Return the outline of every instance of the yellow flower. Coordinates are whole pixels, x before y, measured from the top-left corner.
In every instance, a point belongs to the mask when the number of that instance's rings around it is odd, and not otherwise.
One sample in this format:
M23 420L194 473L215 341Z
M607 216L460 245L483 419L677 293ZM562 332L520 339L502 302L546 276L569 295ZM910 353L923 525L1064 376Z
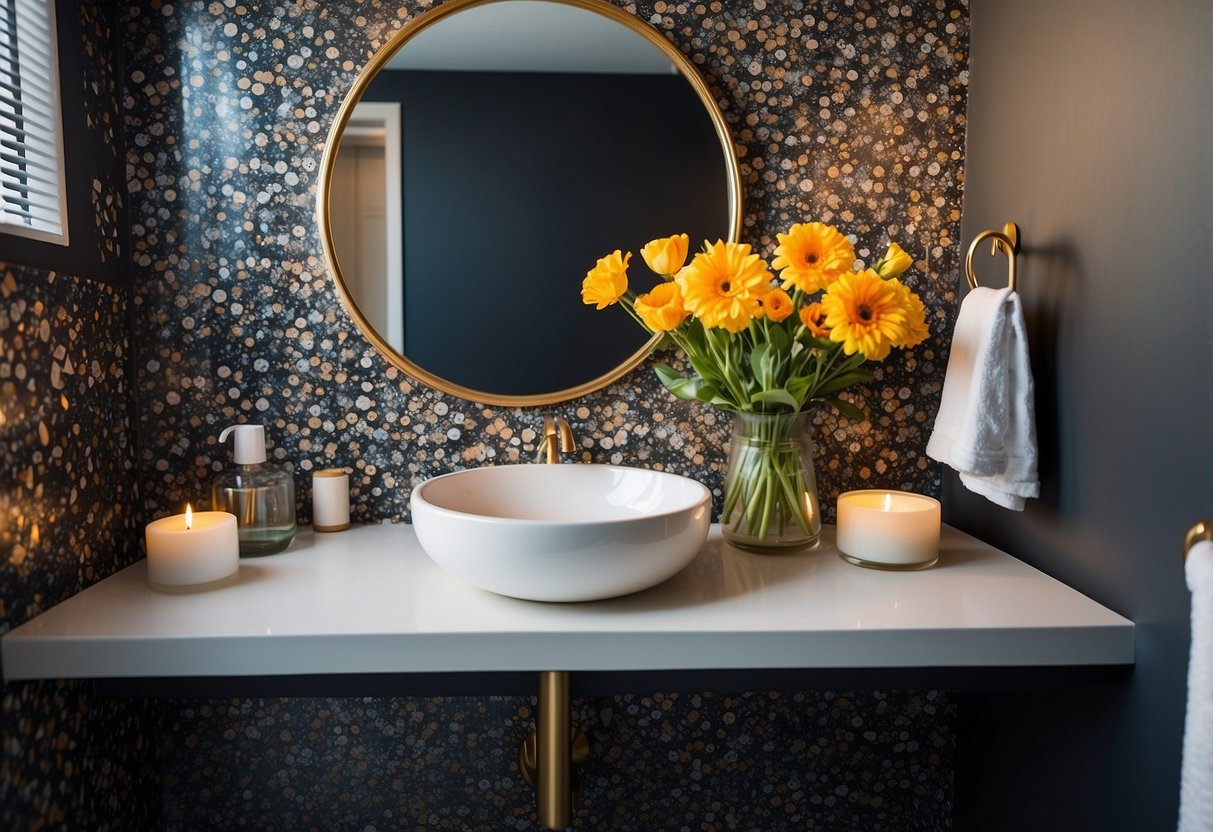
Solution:
M886 279L894 277L902 273L912 265L912 257L895 243L891 243L884 256L876 265L876 270L880 277Z
M930 334L929 328L926 322L926 312L925 307L918 295L898 281L891 281L899 286L902 293L907 315L906 326L906 335L893 346L900 348L907 348L915 346L924 341Z
M719 327L735 333L744 330L749 324L750 320L760 314L760 300L770 292L772 276L759 256L751 253L751 247L747 244L718 241L704 246L705 250L696 254L691 263L680 271L675 279L681 288L686 309L700 320L705 327Z
M842 343L844 352L849 355L859 352L870 360L881 360L889 354L891 348L906 337L908 310L908 299L904 297L901 284L882 280L874 270L868 269L862 272L844 275L828 287L821 303L826 312L826 324L830 329L829 339Z
M796 287L807 293L814 293L824 288L840 276L854 268L855 252L847 238L834 228L819 222L794 224L786 234L777 234L779 244L775 250L776 255L771 265L779 270L784 288Z
M612 253L599 259L595 267L589 271L583 281L582 288L583 304L594 305L599 310L617 302L627 289L627 269L632 253L624 255L617 249Z
M778 323L790 316L794 307L791 297L783 290L776 288L761 299L761 308L764 315L773 322Z
M649 328L655 332L669 331L677 328L689 314L683 306L680 287L675 281L658 284L650 293L638 296L634 303L634 310Z
M820 302L816 302L801 308L799 315L801 321L813 336L819 338L828 338L830 330L825 324L826 316L825 310Z
M685 262L687 256L689 244L689 236L685 233L653 240L646 244L640 251L642 257L650 269L657 274L666 277L672 277L681 269Z

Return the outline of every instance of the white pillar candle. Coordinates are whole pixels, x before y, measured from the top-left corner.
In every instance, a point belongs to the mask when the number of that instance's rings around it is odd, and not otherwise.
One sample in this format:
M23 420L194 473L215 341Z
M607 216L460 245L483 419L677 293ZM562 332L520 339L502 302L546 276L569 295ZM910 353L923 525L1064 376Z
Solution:
M235 514L217 511L195 512L188 505L186 513L158 519L144 527L147 552L148 581L155 586L170 587L193 586L221 580L237 572L239 565L239 541Z
M839 495L837 506L837 548L844 559L859 565L895 569L924 568L938 559L940 535L940 502L931 497L901 491L859 490Z
M348 473L339 469L325 469L314 473L312 478L313 490L313 530L320 532L332 532L344 530L350 526L349 485Z

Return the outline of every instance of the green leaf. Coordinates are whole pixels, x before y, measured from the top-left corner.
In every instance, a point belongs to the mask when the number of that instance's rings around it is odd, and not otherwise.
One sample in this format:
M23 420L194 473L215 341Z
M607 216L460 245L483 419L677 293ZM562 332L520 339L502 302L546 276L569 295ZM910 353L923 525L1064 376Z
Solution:
M789 379L786 388L790 395L798 402L797 409L798 411L807 397L810 389L816 378L815 374L812 376L795 376Z
M717 387L711 383L701 378L684 378L667 365L659 364L654 366L654 370L660 382L676 397L684 400L705 402L717 406L731 409L735 408L734 403L721 395Z
M856 384L870 382L874 374L868 369L858 369L835 376L822 384L816 391L816 395L824 397L843 390Z
M654 371L662 385L677 397L686 400L696 400L695 384L700 379L689 379L681 376L669 366L664 364L654 365Z
M752 404L764 404L781 406L785 406L795 411L799 410L800 402L789 393L787 389L778 389L761 391L753 394L750 399Z
M714 387L705 383L698 386L695 392L696 400L726 409L735 409L735 406L731 400L721 396L718 390Z
M771 352L771 343L764 342L756 346L750 356L750 365L753 379L757 380L760 386L766 386L766 379L770 376L771 364L770 358Z
M707 401L714 397L715 388L700 379L692 379L680 378L672 382L663 382L664 386L677 398L690 401Z
M862 409L844 400L838 398L826 399L826 402L837 410L842 415L855 422L861 422L866 419L866 415Z
M710 359L696 356L688 356L689 360L693 368L700 377L715 384L723 385L727 382L724 374L720 370Z
M676 350L679 346L675 338L666 332L659 340L654 348L654 352L659 352Z
M784 353L788 351L791 339L786 329L782 326L772 326L769 331L769 342L773 350L777 353Z

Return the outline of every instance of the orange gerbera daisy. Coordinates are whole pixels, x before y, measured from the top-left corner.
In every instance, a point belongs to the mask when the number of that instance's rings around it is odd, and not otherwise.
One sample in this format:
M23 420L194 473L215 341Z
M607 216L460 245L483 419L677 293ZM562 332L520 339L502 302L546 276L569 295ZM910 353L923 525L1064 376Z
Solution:
M681 288L684 307L707 327L719 327L735 333L746 329L750 321L760 313L760 300L770 292L772 275L760 257L752 253L749 244L718 241L713 244L707 244L674 279Z
M872 268L862 272L844 275L829 286L821 302L826 312L826 324L830 329L829 339L842 343L844 352L849 356L858 352L870 360L881 360L887 356L893 346L901 342L906 336L908 312L908 300L903 293L903 287L896 281L884 281Z
M830 330L825 324L826 318L825 310L820 302L816 302L801 308L799 315L801 321L813 336L819 338L828 338Z
M925 307L918 295L898 281L894 280L902 292L907 315L906 324L906 335L893 346L900 348L907 348L915 346L924 341L930 334L929 328L926 322L926 312Z
M791 298L784 290L776 288L761 299L761 308L766 318L776 323L780 322L790 316L793 310L793 302Z
M833 227L819 222L794 224L786 234L776 234L779 244L775 250L776 257L772 260L772 267L778 270L785 289L794 287L811 294L823 289L836 279L853 268L856 259L854 249L846 237Z

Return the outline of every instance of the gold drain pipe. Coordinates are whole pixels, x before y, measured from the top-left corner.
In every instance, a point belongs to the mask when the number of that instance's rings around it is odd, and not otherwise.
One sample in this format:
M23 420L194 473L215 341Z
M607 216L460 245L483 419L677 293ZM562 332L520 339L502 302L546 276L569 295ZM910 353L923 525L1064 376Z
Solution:
M538 821L548 830L562 830L571 825L575 798L581 787L581 768L588 756L588 737L571 726L570 707L570 673L562 671L540 672L536 727L524 740L519 750L519 763L524 779L536 788Z

